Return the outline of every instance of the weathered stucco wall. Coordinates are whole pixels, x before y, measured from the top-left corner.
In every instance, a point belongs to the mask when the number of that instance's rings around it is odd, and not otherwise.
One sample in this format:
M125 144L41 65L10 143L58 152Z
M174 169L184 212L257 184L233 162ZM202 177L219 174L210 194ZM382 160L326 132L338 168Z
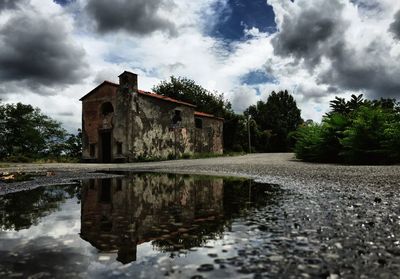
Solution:
M116 87L106 83L97 89L95 94L88 96L82 103L82 133L83 155L83 159L87 161L96 161L100 157L99 138L99 131L103 129L113 129L113 113L106 116L102 115L101 110L102 104L110 102L115 109L116 104L116 94L117 92ZM93 157L90 154L90 144L94 144L95 153Z
M195 128L194 140L195 146L194 152L199 153L212 153L223 154L223 121L215 118L204 117L196 116L196 118L202 119L202 129Z
M133 99L135 103L132 107L131 120L128 125L128 132L129 138L127 142L128 153L126 155L132 160L158 158L173 158L184 153L191 153L193 149L193 145L190 128L194 126L193 112L193 108L160 100L138 94L134 94ZM175 111L180 111L181 122L174 125L173 122Z
M170 100L164 100L156 95L141 93L137 88L137 83L118 85L106 82L82 98L83 148L83 161L104 161L102 138L103 132L111 132L111 162L129 162L143 160L168 159L179 157L185 154L191 154L199 152L223 153L222 133L223 121L210 117L201 117L203 125L201 129L195 127L195 107ZM112 114L102 115L101 108L105 102L110 102L114 110ZM90 154L91 145L95 146L95 154ZM176 122L178 111L180 120Z

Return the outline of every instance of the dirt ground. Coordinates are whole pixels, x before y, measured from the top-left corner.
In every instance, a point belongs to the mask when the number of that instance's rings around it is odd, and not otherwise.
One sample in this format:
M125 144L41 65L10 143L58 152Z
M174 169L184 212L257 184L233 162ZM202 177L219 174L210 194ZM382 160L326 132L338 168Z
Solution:
M352 166L304 163L295 159L293 154L252 154L243 156L128 164L22 164L0 169L2 173L19 172L41 173L35 180L8 184L0 182L0 195L46 185L67 184L80 179L107 176L103 171L146 171L248 177L260 182L278 185L286 194L273 205L256 211L241 221L247 224L240 239L246 243L244 251L238 251L238 256L227 262L235 268L242 268L239 273L254 274L254 278L294 278L397 278L400 271L400 165L390 166Z

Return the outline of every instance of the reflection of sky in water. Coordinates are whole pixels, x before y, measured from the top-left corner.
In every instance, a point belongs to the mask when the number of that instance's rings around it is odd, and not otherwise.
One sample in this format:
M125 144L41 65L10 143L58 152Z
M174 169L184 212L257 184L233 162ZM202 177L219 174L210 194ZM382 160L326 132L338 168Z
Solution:
M118 209L118 198L125 197L133 192L142 199L139 182L134 179L134 185L121 183L111 184L111 191L107 190L111 197L106 197L102 192L104 184L82 184L82 202L76 196L62 199L58 201L57 210L52 210L43 215L28 228L17 231L0 231L0 273L6 277L13 275L27 276L42 273L51 277L88 277L99 278L132 276L137 277L144 273L148 279L150 273L156 278L171 271L180 265L180 275L185 276L192 275L201 264L213 264L216 258L228 258L234 256L243 244L248 235L242 233L248 229L228 210L226 203L224 209L219 205L219 209L224 211L222 220L200 221L199 226L201 231L208 223L220 223L216 229L220 230L222 224L223 232L215 234L213 225L206 230L206 234L197 235L199 228L188 232L195 238L201 237L203 241L201 247L192 246L177 248L168 245L168 238L173 238L173 246L182 239L173 235L177 227L172 227L170 236L165 238L136 228L140 233L134 237L138 243L136 253L136 260L124 265L117 260L117 250L104 249L96 239L90 239L93 246L88 242L82 239L82 234L86 234L86 238L96 238L96 231L84 232L81 226L81 220L87 221L88 212L84 212L85 204L95 211L99 209L102 213L106 212L104 207L109 208L107 202L111 202L111 208ZM166 211L170 214L170 208L165 209L166 201L172 202L185 200L184 204L186 211L179 207L187 215L187 208L194 208L201 213L202 219L207 214L215 211L204 211L202 207L209 206L205 201L210 197L227 200L221 194L230 195L224 187L220 178L217 183L207 183L196 190L196 195L204 197L201 202L195 201L196 206L192 207L188 193L193 195L192 191L196 184L191 180L184 179L180 180L174 177L174 184L169 185L173 191L169 192L173 197L168 196L157 199L157 195L165 195L163 188L151 193L147 186L143 187L148 204L134 204L134 208L141 212L145 227L152 221L151 229L159 225L165 230L165 221L154 216L158 202L163 204L159 208L160 212ZM234 276L231 269L219 269L214 271L213 276L218 277ZM110 231L107 241L121 237L121 233L129 235L129 231ZM91 190L103 203L96 200L89 205ZM118 216L119 223L132 217L128 216ZM127 206L128 214L134 214L124 201L121 206ZM175 218L180 221L182 216L178 214ZM145 239L145 235L150 235L150 239ZM115 248L122 249L119 243ZM137 186L138 191L131 188ZM244 193L248 193L248 189L244 189ZM96 226L95 222L89 229ZM186 196L183 200L180 194ZM189 181L186 185L183 181ZM233 197L235 192L230 193Z

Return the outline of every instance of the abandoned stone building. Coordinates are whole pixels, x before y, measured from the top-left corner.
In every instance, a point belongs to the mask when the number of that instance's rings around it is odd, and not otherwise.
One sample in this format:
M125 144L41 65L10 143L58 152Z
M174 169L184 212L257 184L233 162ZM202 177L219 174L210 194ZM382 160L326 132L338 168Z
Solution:
M82 108L83 162L129 162L143 160L177 158L184 154L203 153L223 153L223 119L206 113L196 111L196 106L185 102L138 89L138 79L136 74L126 71L119 76L119 84L105 81L81 98Z

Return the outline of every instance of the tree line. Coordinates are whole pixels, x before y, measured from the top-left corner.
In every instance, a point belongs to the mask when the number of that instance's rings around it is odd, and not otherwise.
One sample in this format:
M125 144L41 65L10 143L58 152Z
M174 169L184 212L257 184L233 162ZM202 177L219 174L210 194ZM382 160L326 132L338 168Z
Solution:
M41 159L60 161L60 160L77 161L81 156L81 133L79 129L77 134L69 134L62 126L60 122L56 121L42 113L39 109L32 106L20 103L12 104L5 104L0 102L0 161L29 162Z

